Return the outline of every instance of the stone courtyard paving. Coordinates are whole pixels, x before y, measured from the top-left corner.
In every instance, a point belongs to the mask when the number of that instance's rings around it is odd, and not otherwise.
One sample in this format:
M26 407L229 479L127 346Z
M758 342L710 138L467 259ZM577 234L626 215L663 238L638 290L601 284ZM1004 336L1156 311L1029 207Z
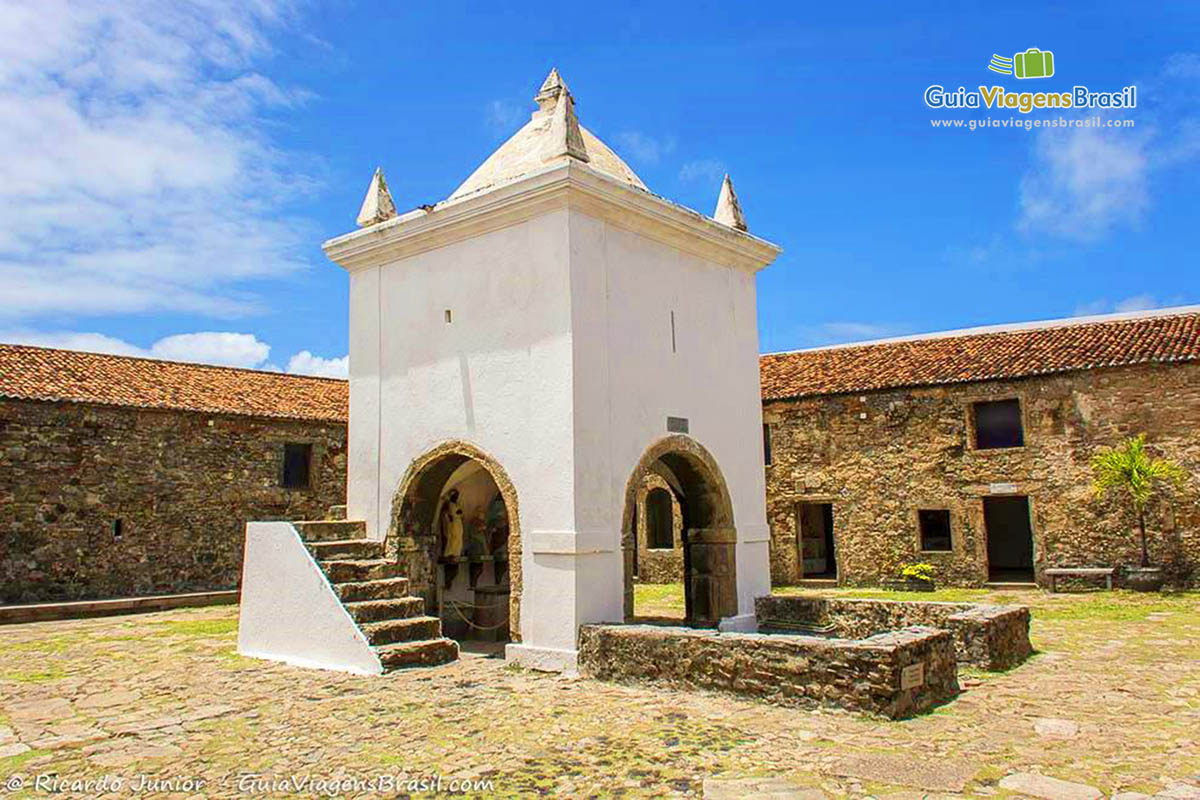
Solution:
M1003 599L1033 606L1035 658L1008 673L965 673L963 694L926 716L892 723L841 712L805 712L708 694L609 684L517 670L496 659L469 657L445 667L364 678L241 658L235 653L236 609L227 607L0 628L0 790L14 797L46 796L33 781L59 780L63 796L260 797L316 794L330 784L286 785L287 780L399 776L491 781L492 790L467 795L526 796L892 797L998 796L1091 797L1129 791L1175 798L1200 798L1200 594L1144 597L1121 593L1058 595L1004 593ZM346 783L345 796L386 797L430 794L403 784L381 791ZM653 602L670 614L670 590L648 590L640 611ZM118 790L81 782L124 779ZM945 599L986 597L985 593L948 592ZM166 781L136 793L137 780Z

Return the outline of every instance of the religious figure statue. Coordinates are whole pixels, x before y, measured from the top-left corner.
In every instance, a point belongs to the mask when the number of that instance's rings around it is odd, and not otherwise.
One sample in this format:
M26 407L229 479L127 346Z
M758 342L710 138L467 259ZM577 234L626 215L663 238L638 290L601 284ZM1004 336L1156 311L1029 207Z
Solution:
M453 489L449 493L439 516L444 544L443 556L456 558L462 556L464 543L464 530L463 511L459 503L459 493L457 489Z

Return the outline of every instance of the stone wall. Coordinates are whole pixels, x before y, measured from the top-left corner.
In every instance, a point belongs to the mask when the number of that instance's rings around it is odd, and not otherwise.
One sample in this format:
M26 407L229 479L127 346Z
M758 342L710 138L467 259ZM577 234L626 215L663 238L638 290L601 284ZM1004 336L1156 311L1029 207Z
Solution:
M681 583L683 579L683 552L682 515L679 500L664 478L655 473L650 473L645 478L637 496L637 555L638 579L639 583L656 584ZM673 548L651 548L646 499L649 492L656 489L664 490L671 496Z
M909 716L953 697L958 691L956 659L953 638L948 632L926 628L908 628L859 640L831 639L802 636L722 633L685 628L638 625L585 625L580 629L579 666L583 675L603 680L658 683L685 689L707 689L801 708L828 706L894 718ZM914 671L922 672L919 686L910 684Z
M991 670L1007 669L1023 662L1033 652L1029 637L1030 616L1028 608L1021 606L933 602L845 599L816 596L789 596L773 595L756 599L756 616L760 628L785 628L791 625L828 626L841 638L863 638L905 627L920 626L943 629L953 633L958 660Z
M818 397L764 404L764 420L771 425L773 463L766 468L768 515L772 530L772 578L775 585L794 583L803 577L797 558L796 505L802 501L832 503L839 582L852 585L875 584L895 577L903 565L919 561L934 564L938 584L976 586L988 581L986 536L983 521L983 498L992 494L1028 495L1031 507L1036 575L1051 566L1137 566L1140 553L1134 520L1117 502L1095 500L1090 491L1090 458L1098 451L1144 431L1154 452L1177 461L1194 475L1174 499L1148 509L1151 559L1167 567L1175 584L1194 583L1200 555L1200 391L1200 363L1098 369L1028 379ZM970 405L977 400L1020 399L1025 435L1024 447L989 450L973 449ZM923 508L950 510L952 551L922 552L916 512Z
M0 603L89 599L236 588L240 578L246 520L322 519L330 506L345 503L346 425L67 403L6 400L0 400L0 557ZM280 487L283 447L285 442L312 443L311 489L289 490Z

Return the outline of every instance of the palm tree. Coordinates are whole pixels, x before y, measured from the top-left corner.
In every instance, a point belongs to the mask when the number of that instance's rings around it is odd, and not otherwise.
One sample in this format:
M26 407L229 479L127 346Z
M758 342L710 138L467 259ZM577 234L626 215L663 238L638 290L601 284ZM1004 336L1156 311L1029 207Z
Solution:
M1187 472L1175 463L1165 459L1152 457L1145 451L1145 434L1139 434L1118 446L1101 451L1093 457L1091 464L1093 472L1093 491L1097 498L1103 498L1113 491L1128 498L1138 518L1141 540L1141 567L1149 567L1149 560L1146 535L1145 508L1149 502L1157 497L1166 486L1180 486L1187 479Z

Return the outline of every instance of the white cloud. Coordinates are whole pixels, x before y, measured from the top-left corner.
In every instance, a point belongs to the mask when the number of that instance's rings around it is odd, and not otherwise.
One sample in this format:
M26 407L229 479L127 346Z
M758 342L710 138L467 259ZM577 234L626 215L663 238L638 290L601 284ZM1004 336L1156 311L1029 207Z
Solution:
M625 131L615 134L614 139L622 153L628 153L634 160L648 164L657 164L663 156L671 153L675 147L675 139L671 137L661 139L649 136L637 131Z
M348 355L340 358L322 358L314 355L308 351L304 350L292 356L288 363L286 372L325 377L348 378Z
M54 313L99 314L171 310L225 316L258 310L259 300L238 287L243 280L283 275L304 265L300 250L312 243L306 222L286 216L287 201L312 184L270 140L260 114L267 109L285 109L305 101L306 93L279 86L254 70L254 65L271 54L268 36L287 22L292 13L286 3L221 1L161 4L143 0L98 4L84 0L10 0L0 18L0 159L0 278L6 290L0 316L21 320Z
M1184 53L1169 57L1158 75L1134 82L1138 87L1139 107L1125 118L1137 127L1041 128L1034 140L1031 166L1021 180L1019 228L1027 232L1044 233L1072 240L1097 240L1117 228L1137 228L1150 207L1156 174L1188 165L1200 156L1200 120L1195 113L1195 98L1200 80L1200 54ZM1104 123L1119 118L1112 114L1101 114Z
M529 112L523 107L509 100L492 100L485 106L485 125L495 133L507 135L514 133L527 118Z
M98 333L80 332L36 332L23 330L0 331L0 342L25 344L52 348L118 355L148 357L148 351L117 338Z
M715 159L701 159L687 162L681 168L679 174L679 180L686 183L696 181L707 181L719 184L727 170L724 163Z
M1120 226L1138 226L1148 204L1148 175L1147 136L1129 129L1071 128L1070 129L1040 129L1034 148L1033 165L1021 182L1019 227L1025 231L1042 232L1077 240L1094 240Z
M91 352L248 368L263 368L271 349L269 345L258 340L253 334L225 332L201 332L171 335L158 340L146 349L117 338L98 333L61 331L44 332L18 329L0 332L0 341Z
M1185 302L1182 297L1176 297L1165 300L1160 300L1153 295L1146 293L1132 296L1113 302L1106 298L1102 298L1081 304L1074 309L1074 316L1090 316L1111 313L1126 313L1151 310L1179 305Z
M269 356L271 347L257 339L253 334L212 332L199 332L168 336L155 342L149 350L154 357L167 360L182 361L251 368L260 367Z

